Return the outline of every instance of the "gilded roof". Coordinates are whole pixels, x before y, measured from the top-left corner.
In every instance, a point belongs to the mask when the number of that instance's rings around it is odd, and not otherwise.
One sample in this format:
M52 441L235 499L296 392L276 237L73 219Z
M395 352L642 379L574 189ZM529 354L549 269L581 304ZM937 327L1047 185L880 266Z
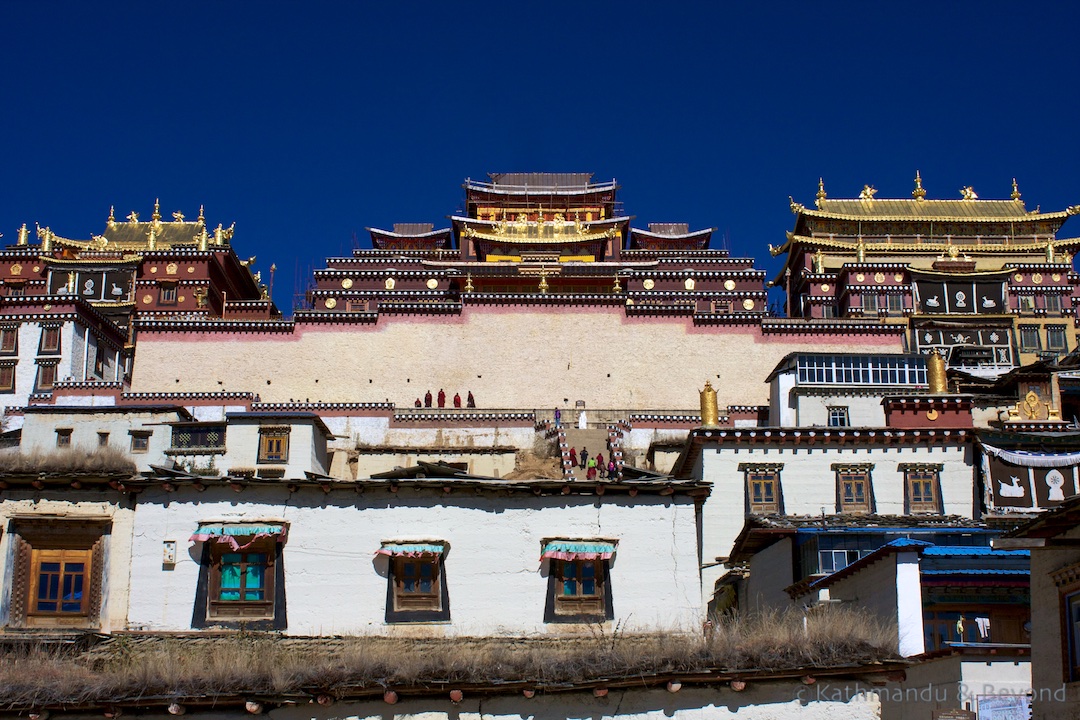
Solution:
M817 209L809 208L792 201L791 208L794 213L811 217L839 219L889 221L918 220L953 220L994 222L1009 221L1026 221L1042 219L1062 219L1080 212L1080 206L1072 206L1063 211L1051 213L1027 210L1022 200L940 199L880 199L874 198L838 199L820 198L817 202Z

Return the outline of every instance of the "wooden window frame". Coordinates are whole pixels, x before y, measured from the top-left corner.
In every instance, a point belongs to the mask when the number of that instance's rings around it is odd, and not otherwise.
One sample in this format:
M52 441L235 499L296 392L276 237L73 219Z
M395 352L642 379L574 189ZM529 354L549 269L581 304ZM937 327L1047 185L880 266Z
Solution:
M99 628L104 587L105 545L112 524L105 520L62 520L50 519L14 519L10 538L13 545L11 583L9 598L8 626L14 628ZM56 577L55 608L41 607L41 603L53 600L39 597L42 586L42 565L46 563L59 563L60 567L48 574ZM76 609L63 601L64 577L82 577L81 595ZM82 573L65 572L67 564L83 563Z
M94 368L94 375L98 377L99 379L104 380L105 369L107 364L107 359L104 347L99 340L96 346Z
M837 514L872 514L875 510L872 476L873 465L862 465L856 464L850 465L834 464L832 468L836 475L836 500ZM863 489L861 500L855 500L858 494L855 489L860 485ZM846 486L851 483L852 492L848 494Z
M72 440L73 428L55 428L56 440L56 447L61 448L70 448L72 445Z
M144 454L149 452L149 443L152 436L152 431L139 431L134 430L129 431L130 439L130 454Z
M1047 350L1058 352L1062 352L1067 351L1067 333L1065 325L1055 325L1046 325L1047 342L1046 344ZM1060 336L1060 344L1052 342L1053 336L1052 331Z
M55 361L47 362L38 361L37 366L37 370L35 382L35 392L47 392L53 389L57 380L57 364Z
M782 491L780 476L783 464L741 463L737 469L745 474L746 510L748 514L778 514L783 512ZM769 494L767 490L771 487L771 500L766 500Z
M1018 328L1018 343L1020 352L1037 352L1042 350L1039 328L1037 325L1020 325ZM1034 344L1025 342L1025 333L1030 333L1034 340Z
M42 327L38 353L41 354L59 354L61 351L61 326L55 325L47 325Z
M226 544L218 542L206 542L208 553L208 595L206 601L206 617L209 622L222 620L235 622L272 620L275 616L275 593L279 544L276 538L262 538L253 541L245 536L235 536L240 548L235 550ZM225 557L235 555L240 556L240 585L236 591L242 595L251 589L246 586L248 568L253 565L262 565L263 586L258 589L263 595L262 599L224 599L220 597L224 589L221 584ZM265 558L263 563L254 563L248 558L257 554Z
M421 556L393 555L389 557L385 619L386 623L432 622L448 622L450 618L450 608L445 569L445 554L426 554ZM407 581L421 578L425 567L430 569L430 586L427 592L417 589L411 591L407 589Z
M12 362L0 362L0 393L14 393L16 386L16 373L17 361Z
M583 559L569 560L551 559L549 569L549 588L545 622L590 623L609 620L613 617L609 578L609 561L600 559L590 560ZM595 593L585 594L581 586L583 582L580 578L587 577L581 570L590 566L594 585ZM568 595L565 591L567 581L574 582L578 585L577 592ZM573 569L568 575L568 567Z
M18 343L19 325L6 325L0 327L0 354L7 355L16 355L18 352Z
M174 282L159 282L159 296L158 301L160 305L178 305L178 283Z
M943 512L941 495L940 476L941 466L928 466L912 465L899 467L904 474L905 513L909 514L926 513L939 514ZM929 487L929 498L917 499L918 491L925 492Z
M287 427L273 427L259 428L259 448L257 462L267 464L288 464L291 428Z
M849 406L827 406L828 415L827 422L827 427L851 427L850 412ZM834 413L839 420L842 410L842 423L834 423Z
M1071 683L1080 681L1080 587L1073 587L1070 591L1061 593L1062 621L1062 635L1061 639L1063 655L1063 681Z

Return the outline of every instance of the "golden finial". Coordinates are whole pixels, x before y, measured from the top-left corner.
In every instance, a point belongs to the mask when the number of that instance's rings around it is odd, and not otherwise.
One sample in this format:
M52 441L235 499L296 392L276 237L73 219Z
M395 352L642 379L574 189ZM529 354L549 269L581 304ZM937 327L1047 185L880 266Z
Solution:
M111 229L115 224L115 208L111 204L110 208L109 215L107 219L107 224Z
M966 186L959 189L963 200L974 200L978 199L978 196L974 190L972 186Z
M185 218L184 214L180 211L173 211L172 215L174 222L180 223L184 222Z
M130 223L136 223L140 220L137 212L133 210L126 218Z
M621 293L622 289L619 276L616 273L614 280L614 284L612 290L613 293Z
M924 200L926 196L926 192L922 185L921 175L919 171L917 170L915 178L915 187L912 193L913 198L917 200Z
M819 182L818 189L816 195L816 204L820 207L822 201L823 201L828 197L824 188L823 178L819 177Z
M205 225L203 225L199 234L197 237L198 241L198 249L201 251L206 251L208 248L208 234Z
M467 273L467 281L464 288L466 293L472 293L474 290L474 288L471 277L471 273Z
M709 428L715 428L719 426L719 418L717 398L717 393L712 387L710 381L707 381L704 389L700 391L700 408L702 419L702 427Z
M875 195L877 191L872 185L866 184L862 190L860 194L860 199L865 200L873 200Z
M29 232L25 223L24 222L18 232L18 245L27 245Z
M205 223L204 212L204 207L201 203L199 210L199 214L197 220L197 222L201 223Z
M151 223L150 229L148 235L148 249L152 251L156 249L156 239L157 241L156 232L156 226Z
M159 199L155 199L154 211L152 215L152 220L156 222L161 220L161 215L159 211L160 207Z
M546 294L549 288L547 281L547 277L548 273L546 268L542 267L540 273L540 277L541 279L538 288L541 294Z
M1012 200L1021 200L1021 194L1018 189L1017 179L1013 178L1012 183L1012 191L1010 196Z

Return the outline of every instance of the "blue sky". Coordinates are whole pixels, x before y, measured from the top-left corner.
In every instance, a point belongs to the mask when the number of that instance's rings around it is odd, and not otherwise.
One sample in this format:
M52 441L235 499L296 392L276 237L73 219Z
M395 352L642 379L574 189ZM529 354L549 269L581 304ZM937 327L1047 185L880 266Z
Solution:
M931 197L953 198L968 184L984 198L1007 197L1014 176L1029 206L1055 211L1080 202L1076 30L1080 7L1069 3L567 3L153 2L100 4L8 1L0 3L0 134L0 242L13 242L18 225L42 223L62 236L84 238L103 230L109 206L148 215L157 196L166 217L177 208L192 218L204 203L210 224L236 222L235 246L242 256L256 255L263 274L276 262L275 299L287 312L312 271L329 255L347 254L365 226L389 227L395 221L444 223L463 201L462 179L509 171L587 171L620 181L624 206L637 223L687 221L695 228L716 226L734 255L754 257L770 274L780 266L766 251L793 226L787 197L810 204L820 175L831 197L855 196L865 182L877 186L880 197L908 197L917 168ZM1073 220L1062 233L1080 236L1080 220Z

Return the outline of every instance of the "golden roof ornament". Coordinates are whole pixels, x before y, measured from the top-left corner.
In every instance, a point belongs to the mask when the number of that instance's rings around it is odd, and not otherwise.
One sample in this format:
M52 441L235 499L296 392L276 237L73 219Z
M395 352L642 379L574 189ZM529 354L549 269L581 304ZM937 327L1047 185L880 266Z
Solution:
M150 229L148 233L148 249L152 251L156 249L157 242L157 238L156 234L157 228L155 224L151 224Z
M826 191L825 191L822 177L819 177L819 182L818 189L816 195L816 206L820 208L822 203L827 197Z
M974 190L972 186L966 186L959 189L963 200L978 200L978 195Z
M915 178L915 187L912 193L913 198L920 202L926 199L926 192L922 185L921 175L919 171L917 170Z
M825 256L821 248L818 248L812 257L813 259L813 269L815 274L824 274L824 258Z
M860 235L857 239L857 244L856 249L857 253L857 261L861 263L865 261L866 247L863 237Z
M107 219L107 226L110 228L114 227L116 223L115 218L115 206L111 205L110 208L109 215Z
M136 223L140 220L137 212L133 210L130 214L125 217L129 223Z
M793 197L789 196L789 208L793 214L797 214L803 211L805 208L803 205L794 201Z
M184 222L185 218L184 214L180 211L173 211L172 215L174 222L180 223Z
M160 221L161 217L160 211L160 206L159 199L155 200L154 210L152 216L152 221L156 222Z
M200 203L199 214L197 220L198 223L205 223L204 212L204 206Z
M198 246L199 251L205 251L208 249L209 239L207 231L204 224L201 228L200 232L197 236Z
M42 228L38 225L37 230L37 236L41 239L42 251L48 253L52 251L52 243L54 235L49 227Z
M24 222L18 231L18 241L17 241L19 245L27 245L29 232L25 223Z
M538 288L541 294L545 294L548 292L549 286L547 282L547 278L548 274L546 267L542 267L540 271L540 282Z
M1012 191L1010 195L1011 199L1015 201L1021 199L1021 194L1018 189L1017 179L1013 178L1012 183Z
M1052 240L1047 240L1046 247L1046 263L1055 263L1055 250L1054 245Z
M859 199L864 200L873 200L875 195L877 191L872 185L866 184L860 193Z
M474 288L471 277L471 273L467 273L467 280L464 288L466 293L472 293L474 290Z
M614 284L612 290L613 293L622 293L622 288L620 283L620 279L617 273L614 278Z

